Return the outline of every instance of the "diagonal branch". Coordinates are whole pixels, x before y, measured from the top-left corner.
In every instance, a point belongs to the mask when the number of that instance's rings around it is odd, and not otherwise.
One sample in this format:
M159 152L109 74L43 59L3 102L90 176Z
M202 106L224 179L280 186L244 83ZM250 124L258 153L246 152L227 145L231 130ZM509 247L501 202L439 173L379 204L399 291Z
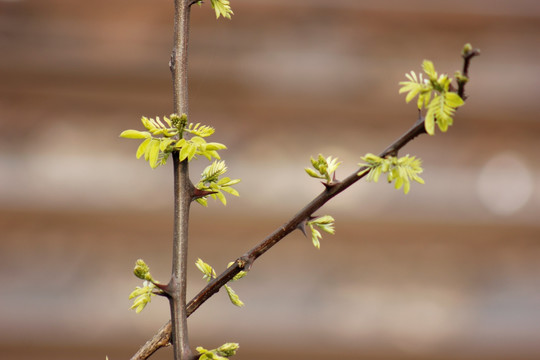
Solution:
M256 259L262 255L290 233L299 228L299 225L330 200L363 178L369 172L363 172L367 167L362 167L341 181L337 181L329 186L288 221L235 261L236 262L208 284L187 304L187 316L191 315L195 311L207 300L216 293L236 275L241 271L248 271ZM159 329L156 335L139 349L139 350L130 360L141 360L146 359L160 348L168 344L167 339L170 338L171 328L170 321ZM387 156L396 156L398 151L418 136L425 133L424 117L420 117L413 126L378 155L383 158ZM474 56L479 55L479 51L475 49L464 55L464 74L467 75L469 63ZM464 93L464 84L459 89L460 95Z

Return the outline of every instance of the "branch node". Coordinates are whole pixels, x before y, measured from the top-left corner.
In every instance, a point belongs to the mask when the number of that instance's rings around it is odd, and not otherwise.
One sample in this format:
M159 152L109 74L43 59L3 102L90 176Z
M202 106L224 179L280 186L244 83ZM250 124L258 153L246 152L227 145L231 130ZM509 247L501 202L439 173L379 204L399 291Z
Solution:
M247 255L244 255L239 258L236 261L237 264L240 269L246 271L250 271L254 261L251 257Z

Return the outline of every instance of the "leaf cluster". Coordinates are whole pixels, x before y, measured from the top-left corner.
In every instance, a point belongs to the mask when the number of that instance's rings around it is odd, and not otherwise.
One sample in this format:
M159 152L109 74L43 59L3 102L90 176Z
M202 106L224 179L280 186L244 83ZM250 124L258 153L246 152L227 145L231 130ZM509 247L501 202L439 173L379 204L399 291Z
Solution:
M230 5L230 1L226 0L210 0L212 8L215 10L216 15L216 19L217 19L221 16L225 17L223 18L231 19L231 15L234 15Z
M200 258L196 262L196 266L203 274L203 279L205 279L209 282L217 277L216 273L212 266L206 263ZM239 297L232 288L228 285L224 285L231 303L236 306L240 307L244 306L244 304ZM241 271L230 281L236 281L247 275L247 272ZM228 264L229 268L235 262L232 262Z
M318 249L320 249L320 239L322 239L322 234L318 229L330 234L335 234L335 230L334 225L335 220L332 216L327 215L319 217L307 221L306 226L310 229L311 233L312 242L314 246Z
M209 350L199 347L195 348L200 355L199 360L226 360L230 357L235 355L239 347L239 343L227 343L216 349Z
M148 266L142 259L138 259L133 272L135 276L143 280L144 280L142 288L137 286L133 292L129 296L130 300L135 298L131 309L135 309L136 313L140 313L146 306L151 301L151 297L156 295L162 291L155 286L158 282L153 279L150 273L150 270Z
M335 172L336 170L342 162L338 162L338 158L333 158L330 156L325 159L323 155L319 154L315 160L312 156L311 159L311 163L314 168L305 168L306 173L310 176L316 178L326 180L327 184L331 184L335 179Z
M395 180L395 188L399 190L402 186L405 194L409 192L411 179L421 184L424 184L424 180L418 175L423 172L421 165L421 160L413 156L411 157L408 155L398 158L394 156L383 158L373 154L369 153L360 159L366 162L358 165L366 167L358 173L359 176L368 171L367 178L368 181L378 182L380 177L383 173L387 174L387 181L390 183Z
M130 309L135 309L136 313L140 313L146 306L147 304L151 302L151 297L157 294L153 291L157 290L155 284L149 281L144 281L142 287L137 286L135 290L128 296L130 300L135 298L134 302Z
M457 93L452 91L451 81L453 80L445 74L438 75L432 62L428 60L424 60L422 66L427 78L423 79L423 74L418 75L413 71L405 75L409 81L400 82L401 87L399 93L407 93L406 100L407 103L417 96L417 106L419 110L426 108L425 125L426 132L431 135L434 135L435 127L436 122L441 132L446 132L449 126L453 125L453 116L456 109L464 104L463 100ZM457 73L458 81L464 81L461 75Z
M187 122L187 117L184 113L180 116L173 114L169 117L164 117L162 122L159 117L153 118L142 117L141 122L147 131L130 130L126 130L121 133L120 137L132 139L144 139L139 146L136 152L136 157L141 159L142 155L152 168L165 164L170 154L174 151L179 151L179 156L181 161L186 160L190 161L200 155L206 157L209 161L213 158L220 160L219 150L227 149L225 145L215 142L208 142L204 139L213 134L215 130L211 127Z
M215 199L219 199L225 206L227 202L223 192L225 192L235 196L239 196L238 191L232 187L234 185L240 182L240 179L235 179L233 180L228 177L220 177L226 173L227 169L224 161L214 161L211 165L207 166L202 173L200 181L194 186L199 190L208 194L195 199L198 203L204 206L207 206L207 197L209 196Z

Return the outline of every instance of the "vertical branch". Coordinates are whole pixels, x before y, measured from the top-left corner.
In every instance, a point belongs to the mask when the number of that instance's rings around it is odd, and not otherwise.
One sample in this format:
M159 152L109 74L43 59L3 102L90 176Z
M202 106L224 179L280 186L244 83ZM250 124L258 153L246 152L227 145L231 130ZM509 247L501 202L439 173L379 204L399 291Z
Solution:
M174 220L172 274L171 279L167 287L167 292L169 296L171 314L172 330L172 342L174 346L175 360L185 360L190 359L192 353L189 345L187 323L186 296L187 278L186 280L187 268L188 238L188 228L190 207L192 196L192 185L189 179L188 163L187 160L179 162L179 152L173 153L174 171Z
M192 200L193 186L189 179L188 160L180 161L178 152L173 152L174 174L174 224L173 247L172 274L171 279L167 287L167 292L169 296L172 327L172 341L174 348L174 360L186 360L191 358L192 354L189 343L187 324L186 299L186 285L188 242L188 226L190 205ZM170 66L172 75L174 111L177 115L188 114L187 60L188 52L190 6L188 0L174 0L175 13L174 20L174 44L171 57Z
M189 37L189 28L190 8L189 1L183 0L174 0L175 11L174 22L174 44L171 57L170 67L173 79L173 92L174 112L179 115L183 113L188 114L188 95L187 72L187 61Z

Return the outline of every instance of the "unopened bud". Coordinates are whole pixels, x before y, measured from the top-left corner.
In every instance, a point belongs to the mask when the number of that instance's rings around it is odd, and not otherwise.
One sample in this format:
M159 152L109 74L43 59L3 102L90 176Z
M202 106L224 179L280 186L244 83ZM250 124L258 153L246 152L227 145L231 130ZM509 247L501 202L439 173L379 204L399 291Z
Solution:
M465 56L471 52L472 50L473 49L471 44L470 43L466 43L468 44L465 44L462 50L462 55Z

